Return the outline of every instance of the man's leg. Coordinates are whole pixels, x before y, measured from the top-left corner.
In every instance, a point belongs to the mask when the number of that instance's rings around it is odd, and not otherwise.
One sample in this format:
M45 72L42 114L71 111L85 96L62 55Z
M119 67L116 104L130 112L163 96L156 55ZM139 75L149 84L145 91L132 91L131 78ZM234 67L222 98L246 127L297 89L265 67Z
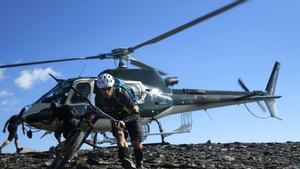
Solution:
M130 153L128 146L128 145L125 139L125 135L123 131L118 131L117 134L118 150L118 154L120 161L121 159L122 166L126 169L134 169L135 167L131 160Z
M118 150L118 156L121 162L123 167L126 169L134 169L135 167L131 160L130 155L130 154L127 142L126 143L125 135L122 129L121 129L114 123L112 123L112 131L114 136L117 140Z
M16 150L18 150L18 135L15 135L14 140L14 142Z
M128 130L130 135L132 145L134 150L134 154L137 168L143 168L143 146L141 143L143 139L143 134L144 136L142 125L140 121L141 120L135 120L137 121L133 121L126 124Z
M0 148L0 153L2 153L2 149L6 146L11 142L10 140L6 140L5 143L4 141Z
M14 133L9 130L9 134L7 140L1 145L0 150L2 151L3 148L9 144L10 144L10 143L14 137Z
M16 133L14 140L15 145L16 149L16 152L19 153L23 150L23 148L19 148L18 143L18 136Z
M143 146L140 142L139 140L134 140L133 142L132 140L132 145L134 150L134 154L136 162L136 167L139 168L143 168Z

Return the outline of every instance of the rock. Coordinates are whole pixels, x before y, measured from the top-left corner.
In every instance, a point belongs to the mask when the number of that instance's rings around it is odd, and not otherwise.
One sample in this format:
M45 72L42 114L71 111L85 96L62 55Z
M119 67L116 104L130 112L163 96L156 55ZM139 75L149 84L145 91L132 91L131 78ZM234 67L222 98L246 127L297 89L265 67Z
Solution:
M225 152L229 150L226 148L220 148L222 149L220 150Z
M224 160L229 161L234 161L236 159L234 157L228 156L227 155L223 157Z
M197 144L167 145L144 145L144 164L145 168L208 168L212 169L217 168L228 168L232 169L237 168L247 168L251 169L258 168L270 168L279 169L283 168L287 169L292 168L300 169L300 142L274 143L243 143L237 142L224 144L207 142L209 143ZM106 147L98 150L80 150L75 158L64 167L67 169L94 169L98 168L109 169L121 169L120 163L118 157L118 149L115 147ZM14 169L18 168L23 169L47 169L54 157L52 153L46 152L27 152L29 153L13 154L0 154L0 166L4 169Z
M45 161L44 164L46 167L50 167L53 161L54 160L47 160L49 161Z

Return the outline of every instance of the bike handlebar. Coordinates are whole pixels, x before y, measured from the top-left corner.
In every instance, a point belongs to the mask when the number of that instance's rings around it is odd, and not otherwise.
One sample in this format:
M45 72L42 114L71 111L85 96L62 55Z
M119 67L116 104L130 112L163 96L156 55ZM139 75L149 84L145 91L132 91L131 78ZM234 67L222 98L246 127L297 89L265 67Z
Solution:
M93 105L87 97L83 96L83 94L79 91L73 87L70 88L76 93L80 95L80 97L81 97L86 101L87 101L92 108L96 110L95 112L99 115L102 115L111 120L114 122L118 122L118 120L117 120L111 116L102 111L101 109Z

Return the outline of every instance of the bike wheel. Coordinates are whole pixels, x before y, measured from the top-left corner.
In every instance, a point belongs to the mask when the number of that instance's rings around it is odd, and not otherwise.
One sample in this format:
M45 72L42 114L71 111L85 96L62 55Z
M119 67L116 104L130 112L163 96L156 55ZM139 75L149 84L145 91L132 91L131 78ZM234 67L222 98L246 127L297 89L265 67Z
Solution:
M62 151L62 157L58 156L54 161L52 165L52 168L57 169L62 169L64 166L73 156L80 148L83 142L85 134L83 131L78 131L76 132L75 132L68 142L66 146L65 144L64 151L63 153Z
M56 167L60 160L61 162L62 158L60 156L56 156L56 157L52 163L50 167L52 169L52 168L56 168Z

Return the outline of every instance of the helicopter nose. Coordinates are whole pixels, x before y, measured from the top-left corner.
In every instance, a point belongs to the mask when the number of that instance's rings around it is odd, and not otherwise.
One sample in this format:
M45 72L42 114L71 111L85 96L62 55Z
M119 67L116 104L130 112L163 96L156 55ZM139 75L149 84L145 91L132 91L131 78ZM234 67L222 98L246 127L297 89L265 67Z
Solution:
M46 108L48 109L44 109L39 112L31 114L26 116L25 121L27 123L32 123L41 122L49 124L52 123L52 122L54 118L52 111L50 108Z

